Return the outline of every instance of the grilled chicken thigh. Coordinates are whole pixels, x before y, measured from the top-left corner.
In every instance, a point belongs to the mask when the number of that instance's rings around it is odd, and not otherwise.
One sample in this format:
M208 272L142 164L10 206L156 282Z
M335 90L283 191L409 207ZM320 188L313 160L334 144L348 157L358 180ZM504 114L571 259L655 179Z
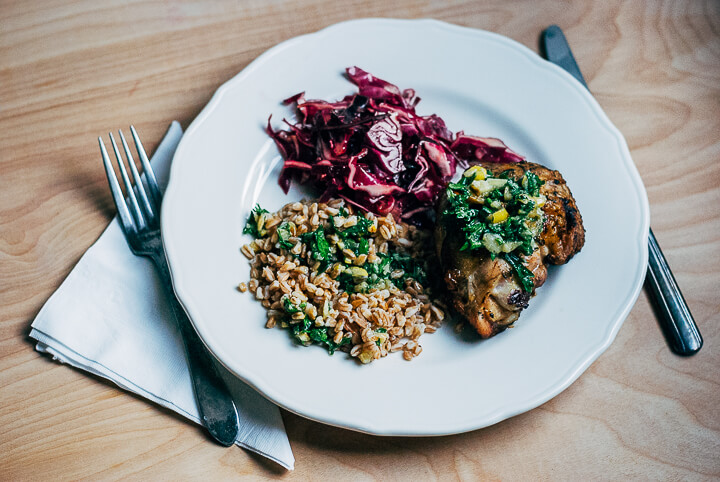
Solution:
M501 255L492 259L488 250L461 250L465 242L461 234L448 231L441 221L437 223L435 237L446 286L451 296L454 308L467 319L483 338L488 338L502 331L517 320L522 310L528 306L529 299L547 278L547 264L564 264L583 247L585 231L575 200L560 173L529 161L505 164L489 163L481 165L495 173L510 171L517 180L528 170L544 182L539 192L547 198L541 209L546 219L536 240L537 247L530 256L521 256L522 263L533 273L531 292L524 291L521 282L510 264ZM448 205L447 192L439 203L439 218Z

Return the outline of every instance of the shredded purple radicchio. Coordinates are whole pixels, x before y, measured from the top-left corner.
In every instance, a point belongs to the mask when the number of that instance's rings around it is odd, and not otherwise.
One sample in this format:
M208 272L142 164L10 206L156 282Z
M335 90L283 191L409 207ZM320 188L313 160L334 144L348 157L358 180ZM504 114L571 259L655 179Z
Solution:
M275 141L285 162L278 182L286 194L292 181L312 185L319 190L321 202L338 196L365 210L380 215L391 214L404 220L418 221L432 209L445 186L452 178L459 164L465 167L480 161L499 162L516 162L524 159L498 139L469 136L461 131L454 135L438 115L420 116L414 110L420 99L411 88L403 90L357 67L346 68L347 78L358 87L358 93L336 102L304 99L304 91L286 99L283 103L296 105L298 122L292 124L286 121L287 130L273 130L268 119L267 132Z

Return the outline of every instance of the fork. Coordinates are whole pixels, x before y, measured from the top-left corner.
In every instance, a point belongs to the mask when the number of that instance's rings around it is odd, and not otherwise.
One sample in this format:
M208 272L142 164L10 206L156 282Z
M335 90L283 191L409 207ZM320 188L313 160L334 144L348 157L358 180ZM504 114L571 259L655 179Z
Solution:
M108 133L125 189L124 195L102 139L98 137L99 144L108 181L115 203L122 228L131 251L136 255L150 258L156 267L169 300L177 326L181 334L201 420L213 438L223 446L231 446L237 438L239 428L236 407L210 355L195 331L185 311L175 296L160 232L160 209L162 197L153 170L134 126L129 126L144 174L144 182L141 177L122 131L118 131L127 162L134 181L134 187L130 180L113 134Z

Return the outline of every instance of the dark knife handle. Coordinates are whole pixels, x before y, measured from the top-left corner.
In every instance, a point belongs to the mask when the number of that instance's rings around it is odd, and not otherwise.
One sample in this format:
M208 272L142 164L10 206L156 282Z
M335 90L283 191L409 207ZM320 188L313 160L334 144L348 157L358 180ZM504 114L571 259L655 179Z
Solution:
M686 302L651 229L649 239L649 258L648 273L646 279L647 286L654 300L661 326L672 349L675 353L686 356L692 355L699 351L703 344L703 340Z
M542 32L540 43L541 55L547 60L559 66L579 81L585 88L589 90L588 86L581 72L563 32L559 26L555 25L551 25Z
M703 346L703 339L673 275L651 229L649 235L649 259L646 283L654 301L660 324L671 348L677 354L687 356L695 354ZM577 64L563 32L557 25L551 25L542 32L540 39L540 46L541 54L549 61L559 66L574 77L586 88L588 87Z

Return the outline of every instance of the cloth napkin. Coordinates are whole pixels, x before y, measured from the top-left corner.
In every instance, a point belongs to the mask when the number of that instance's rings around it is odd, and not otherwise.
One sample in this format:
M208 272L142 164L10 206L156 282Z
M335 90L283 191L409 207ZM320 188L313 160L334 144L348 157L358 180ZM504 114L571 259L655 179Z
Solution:
M132 255L116 217L96 242L83 256L64 282L45 304L32 324L30 336L37 341L36 350L53 356L56 360L105 378L120 386L198 423L199 418L182 342L157 273L150 260ZM294 460L279 409L217 363L218 367L229 387L238 411L240 430L236 444L266 457L292 471ZM153 156L152 162L161 190L167 185L170 164L182 134L180 124L174 121Z

